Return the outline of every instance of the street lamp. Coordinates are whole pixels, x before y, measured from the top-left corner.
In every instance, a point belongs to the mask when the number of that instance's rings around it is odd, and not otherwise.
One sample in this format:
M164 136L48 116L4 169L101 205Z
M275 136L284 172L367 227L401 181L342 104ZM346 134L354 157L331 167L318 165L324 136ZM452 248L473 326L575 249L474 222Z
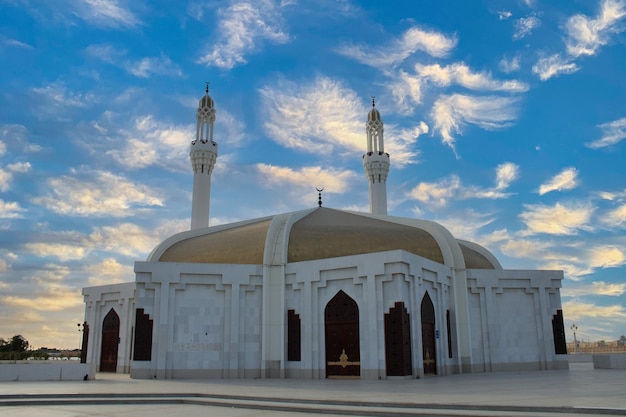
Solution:
M576 336L576 331L578 330L578 326L576 324L572 324L572 326L570 327L573 332L574 338L574 353L577 353L578 344Z

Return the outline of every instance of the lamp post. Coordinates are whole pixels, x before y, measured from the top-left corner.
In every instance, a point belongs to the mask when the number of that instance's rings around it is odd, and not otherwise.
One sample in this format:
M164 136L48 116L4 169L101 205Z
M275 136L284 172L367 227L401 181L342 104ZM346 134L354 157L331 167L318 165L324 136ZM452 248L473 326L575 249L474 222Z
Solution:
M578 343L577 344L576 331L578 330L578 326L576 324L572 324L571 329L573 331L574 341L574 353L577 353Z

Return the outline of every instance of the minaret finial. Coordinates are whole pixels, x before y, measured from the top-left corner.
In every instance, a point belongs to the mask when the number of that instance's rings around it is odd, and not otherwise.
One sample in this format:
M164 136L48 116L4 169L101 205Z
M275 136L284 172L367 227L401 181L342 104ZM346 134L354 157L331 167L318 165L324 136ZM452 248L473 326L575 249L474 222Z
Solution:
M208 96L209 90L209 86L210 82L206 81L208 82L205 82L206 86L205 92Z
M318 192L318 207L322 207L322 194L321 194L324 189L325 188L321 188L321 189L316 187L316 189Z
M375 96L371 96L372 100L372 106L374 109L375 105Z

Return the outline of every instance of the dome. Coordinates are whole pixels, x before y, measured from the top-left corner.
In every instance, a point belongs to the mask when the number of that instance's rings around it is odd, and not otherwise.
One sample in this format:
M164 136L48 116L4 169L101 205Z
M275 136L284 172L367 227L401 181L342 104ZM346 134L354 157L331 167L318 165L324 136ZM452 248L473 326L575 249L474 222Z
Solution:
M198 104L199 109L201 109L206 107L210 109L214 109L214 102L213 100L207 92L205 96L203 96L199 102L199 106Z
M476 269L502 269L496 259L485 249L474 243L456 240L441 226L434 222L372 215L320 207L315 209L190 231L173 236L159 245L149 257L148 261L233 264L267 264L266 254L283 253L284 248L278 245L286 245L286 262L290 263L395 250L403 250L441 264L453 263L451 252L460 252L466 264L461 267ZM288 226L288 238L280 238ZM274 247L265 247L270 242L274 243ZM451 250L443 246L455 246Z
M368 114L368 122L372 122L372 121L376 122L380 122L381 120L381 116L379 111L374 107L372 107L372 108Z

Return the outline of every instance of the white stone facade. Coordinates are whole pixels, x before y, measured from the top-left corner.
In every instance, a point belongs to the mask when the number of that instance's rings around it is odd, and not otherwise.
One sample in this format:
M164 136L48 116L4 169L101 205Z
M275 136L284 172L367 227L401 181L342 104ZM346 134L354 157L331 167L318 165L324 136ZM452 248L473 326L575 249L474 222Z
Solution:
M85 322L89 327L87 350L86 355L87 363L95 364L100 372L102 341L102 324L108 313L113 310L119 318L119 343L117 349L117 360L116 373L130 373L130 362L132 350L133 328L135 320L135 281L126 283L115 284L83 288L82 292L85 304Z

